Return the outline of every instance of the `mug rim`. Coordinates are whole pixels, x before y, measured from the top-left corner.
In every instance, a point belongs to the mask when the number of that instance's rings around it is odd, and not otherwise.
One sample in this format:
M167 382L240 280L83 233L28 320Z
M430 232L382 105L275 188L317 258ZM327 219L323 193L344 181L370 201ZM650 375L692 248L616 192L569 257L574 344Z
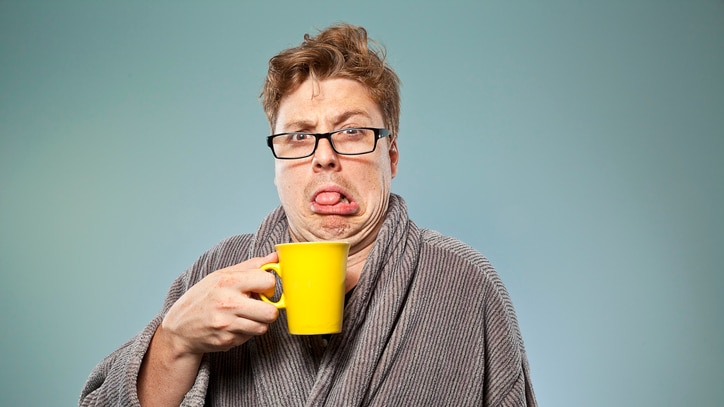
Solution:
M300 242L294 242L280 243L275 245L275 247L285 246L300 245L319 245L323 244L340 245L350 245L350 243L345 241L339 241L333 240L335 241L322 241Z

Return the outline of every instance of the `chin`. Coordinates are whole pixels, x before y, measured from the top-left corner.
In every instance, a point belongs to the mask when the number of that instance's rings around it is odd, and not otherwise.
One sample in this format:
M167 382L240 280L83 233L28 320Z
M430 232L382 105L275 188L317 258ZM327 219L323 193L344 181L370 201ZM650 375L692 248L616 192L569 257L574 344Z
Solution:
M351 225L343 217L335 216L327 216L322 222L319 226L319 230L323 232L324 238L328 240L339 239L343 239L347 237L350 231Z

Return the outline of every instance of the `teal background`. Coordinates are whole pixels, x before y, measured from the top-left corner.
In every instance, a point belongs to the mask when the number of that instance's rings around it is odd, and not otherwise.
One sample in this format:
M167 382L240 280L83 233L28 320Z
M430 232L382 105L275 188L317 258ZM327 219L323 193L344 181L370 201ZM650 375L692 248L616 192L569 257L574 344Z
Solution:
M74 405L88 373L99 360L141 329L157 313L170 282L210 246L228 235L254 231L263 216L277 204L272 158L264 143L268 127L257 99L269 57L301 40L303 34L342 20L366 26L372 36L388 48L389 61L403 80L400 171L392 190L405 196L416 223L465 240L492 260L513 297L529 356L536 393L542 406L720 406L724 395L724 321L722 317L724 229L724 2L720 1L525 1L353 2L316 1L212 2L1 1L0 17L0 405Z

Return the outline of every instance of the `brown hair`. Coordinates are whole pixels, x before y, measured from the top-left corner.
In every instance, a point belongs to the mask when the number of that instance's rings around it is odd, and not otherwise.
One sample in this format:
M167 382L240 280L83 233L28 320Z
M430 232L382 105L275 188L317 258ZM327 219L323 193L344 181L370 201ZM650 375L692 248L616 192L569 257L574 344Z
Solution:
M310 77L319 80L331 78L344 78L357 81L366 87L373 101L377 103L382 112L385 125L394 137L398 135L400 110L399 79L395 72L385 63L385 50L367 36L367 31L362 27L344 23L329 27L313 37L308 34L304 34L304 41L299 46L287 49L270 59L268 73L260 97L271 127L275 127L281 98L296 89Z

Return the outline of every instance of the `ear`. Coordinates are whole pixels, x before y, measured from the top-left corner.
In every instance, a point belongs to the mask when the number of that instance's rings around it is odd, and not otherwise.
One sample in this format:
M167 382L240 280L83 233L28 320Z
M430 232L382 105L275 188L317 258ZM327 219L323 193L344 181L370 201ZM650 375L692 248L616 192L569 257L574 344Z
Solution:
M389 148L390 166L392 179L396 176L398 168L399 154L396 136L392 141L392 142Z

